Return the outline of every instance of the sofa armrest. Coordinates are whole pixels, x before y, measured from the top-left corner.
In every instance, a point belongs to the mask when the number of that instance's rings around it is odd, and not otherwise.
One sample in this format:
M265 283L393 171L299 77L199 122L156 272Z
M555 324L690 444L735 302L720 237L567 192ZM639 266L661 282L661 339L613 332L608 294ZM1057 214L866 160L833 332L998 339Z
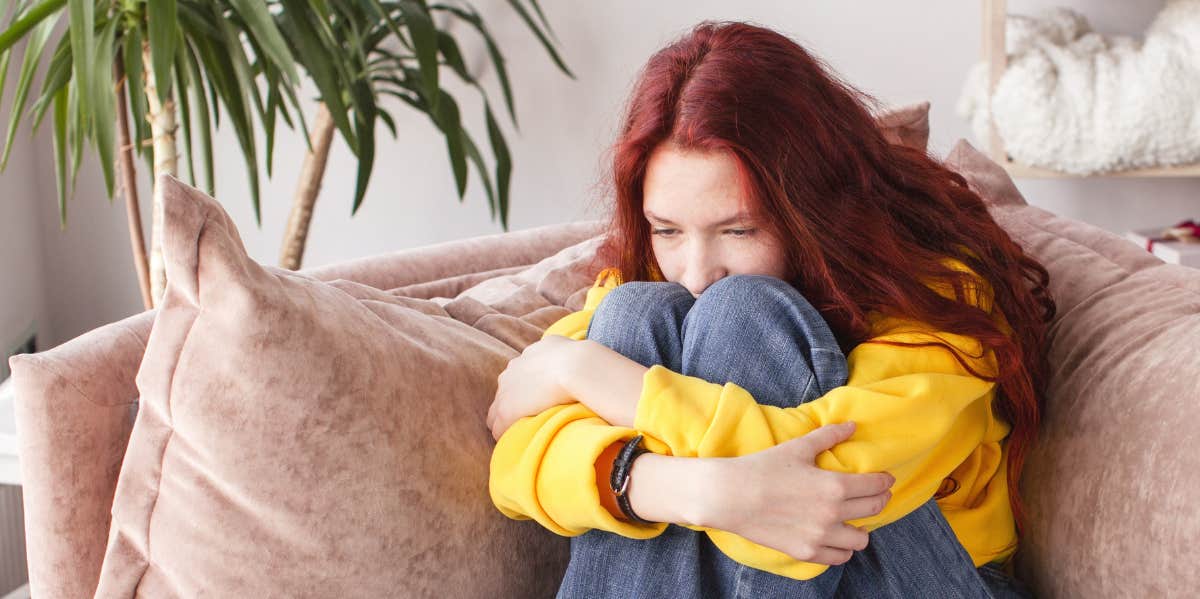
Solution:
M117 478L133 422L137 393L134 380L155 313L152 309L98 328L46 352L16 355L9 359L15 394L15 414L24 496L26 535L31 593L39 597L91 597L95 591L108 533L109 515Z

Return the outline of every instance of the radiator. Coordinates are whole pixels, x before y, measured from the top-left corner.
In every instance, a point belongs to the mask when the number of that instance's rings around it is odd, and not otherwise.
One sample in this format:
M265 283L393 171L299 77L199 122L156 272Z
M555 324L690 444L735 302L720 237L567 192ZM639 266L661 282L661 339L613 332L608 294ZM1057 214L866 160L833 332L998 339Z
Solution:
M25 535L23 518L21 486L0 485L0 597L25 584L28 580L26 558Z

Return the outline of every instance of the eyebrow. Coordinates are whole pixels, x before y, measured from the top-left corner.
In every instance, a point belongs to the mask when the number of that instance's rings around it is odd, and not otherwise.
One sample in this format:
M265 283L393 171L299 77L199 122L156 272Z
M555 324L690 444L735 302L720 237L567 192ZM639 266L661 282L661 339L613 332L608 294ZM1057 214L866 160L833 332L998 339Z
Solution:
M731 224L736 222L752 220L752 216L748 212L742 211L728 218L713 224L712 226L721 226ZM644 210L645 215L648 219L655 220L674 226L679 226L670 220L657 215L649 210Z

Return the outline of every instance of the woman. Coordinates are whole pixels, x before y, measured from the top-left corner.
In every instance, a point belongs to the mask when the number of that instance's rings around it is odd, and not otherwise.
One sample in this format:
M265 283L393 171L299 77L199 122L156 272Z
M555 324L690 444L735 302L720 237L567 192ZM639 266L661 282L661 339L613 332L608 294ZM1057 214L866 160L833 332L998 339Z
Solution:
M1016 548L1022 517L1017 484L1024 458L1036 432L1045 367L1041 349L1054 306L1046 291L1048 274L1006 235L962 178L920 151L887 143L871 116L871 98L840 81L800 46L774 31L741 23L704 23L648 60L629 102L613 162L616 203L610 234L597 256L604 265L583 309L556 322L500 375L488 423L497 439L489 490L499 510L513 518L530 518L573 540L560 597L650 597L1009 596L1023 592L1003 570Z

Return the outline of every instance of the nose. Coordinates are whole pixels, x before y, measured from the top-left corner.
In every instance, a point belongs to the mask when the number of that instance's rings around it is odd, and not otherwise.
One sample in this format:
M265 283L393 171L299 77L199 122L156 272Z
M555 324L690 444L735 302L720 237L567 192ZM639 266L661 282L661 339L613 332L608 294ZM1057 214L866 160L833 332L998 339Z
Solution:
M727 275L726 270L719 261L714 259L706 249L695 243L689 252L684 274L679 281L696 299L709 286Z

